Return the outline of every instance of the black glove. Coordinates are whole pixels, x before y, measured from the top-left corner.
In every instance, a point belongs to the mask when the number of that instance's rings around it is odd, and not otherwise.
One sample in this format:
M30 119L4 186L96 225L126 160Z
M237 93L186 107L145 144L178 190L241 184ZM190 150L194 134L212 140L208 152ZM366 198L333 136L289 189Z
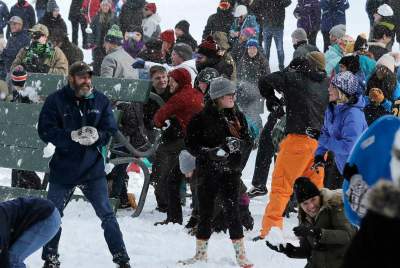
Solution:
M316 170L320 167L324 167L326 163L326 162L323 155L316 155L314 158L314 163L312 167L311 168L312 170Z
M277 252L285 254L288 257L293 258L295 254L294 254L295 252L298 248L294 246L290 243L287 243L285 247L283 244L279 244L279 246L272 245L272 244L267 241L266 240L266 245L271 249Z
M359 172L358 167L354 164L352 164L346 163L344 168L343 175L346 180L350 181L350 180L355 174L359 174Z
M274 94L273 96L266 98L266 105L269 112L272 112L277 110L282 104L279 98L277 98Z
M253 238L252 241L255 242L260 241L258 240L262 240L265 239L260 236L257 236Z
M266 245L271 249L275 251L280 253L284 253L285 249L286 248L282 245L284 244L279 244L279 246L273 245L268 241L266 241Z
M319 241L322 235L322 231L321 228L317 227L298 226L298 227L293 228L293 230L294 234L298 237L312 237L318 241Z
M222 162L227 160L229 153L224 150L223 149L219 147L215 147L207 150L207 154L209 158L210 159L214 161Z

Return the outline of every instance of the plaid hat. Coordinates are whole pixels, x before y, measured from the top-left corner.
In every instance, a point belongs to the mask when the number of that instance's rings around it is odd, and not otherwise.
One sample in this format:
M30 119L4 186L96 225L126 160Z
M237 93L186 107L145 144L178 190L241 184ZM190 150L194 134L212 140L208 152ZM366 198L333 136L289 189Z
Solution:
M155 3L148 3L145 5L145 9L150 10L154 15L157 11L157 8Z
M306 41L308 40L307 35L307 34L303 28L297 28L292 34L291 36L292 38L297 40L300 41Z
M210 96L211 99L214 100L229 94L233 94L236 93L237 89L235 83L234 83L226 78L222 77L219 77L212 80L210 86L209 92Z
M42 24L38 24L34 25L30 30L29 28L29 32L39 32L47 37L49 36L49 31L47 27L48 26L46 26Z
M173 51L177 54L185 61L187 61L193 59L193 52L192 48L188 45L184 43L178 43L173 47Z
M249 39L246 44L246 46L247 48L252 47L257 47L258 49L259 45L258 40L254 39Z
M25 69L22 65L17 65L13 70L11 74L11 77L12 85L22 87L24 86L26 81L28 77L27 73Z
M109 30L108 30L104 40L107 42L115 44L121 45L123 40L123 36L122 31L121 31L119 26L115 24L114 25L113 24Z
M176 42L175 41L175 35L174 30L170 29L171 30L166 30L160 34L160 39L165 42L172 43Z
M49 0L47 4L47 8L46 6L47 12L59 11L60 9L55 0Z
M212 36L208 36L199 46L198 50L198 54L201 54L210 58L217 57L218 57L218 52L219 48L217 44L214 40Z
M335 26L330 30L329 34L332 36L337 37L335 38L340 39L344 37L346 33L346 26L342 24L340 24Z
M320 192L316 185L307 177L300 177L296 179L294 186L294 190L297 200L299 204L309 199L320 195Z
M357 77L352 73L349 71L345 71L347 72L341 72L336 75L331 81L332 85L339 89L342 92L347 96L349 97L357 94L358 87L359 85Z

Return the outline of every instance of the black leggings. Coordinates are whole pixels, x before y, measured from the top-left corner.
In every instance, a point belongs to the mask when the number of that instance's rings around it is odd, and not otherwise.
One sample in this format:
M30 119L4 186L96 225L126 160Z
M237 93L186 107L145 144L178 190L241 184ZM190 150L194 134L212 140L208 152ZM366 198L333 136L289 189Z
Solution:
M239 196L240 174L234 174L224 173L222 174L202 174L199 178L200 182L198 188L200 221L198 226L198 230L196 235L197 239L207 240L211 237L212 229L212 220L214 213L215 204L218 193L220 193L226 214L225 214L231 240L235 240L243 238L243 228L240 220L239 207Z

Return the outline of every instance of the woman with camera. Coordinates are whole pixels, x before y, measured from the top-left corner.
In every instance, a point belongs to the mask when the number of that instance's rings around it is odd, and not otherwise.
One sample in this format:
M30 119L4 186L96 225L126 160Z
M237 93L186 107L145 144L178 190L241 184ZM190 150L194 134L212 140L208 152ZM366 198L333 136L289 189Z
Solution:
M199 182L198 191L200 221L198 226L196 248L196 253L194 257L181 263L188 264L207 260L207 251L208 241L212 233L211 220L217 194L221 193L226 213L230 237L234 246L237 261L240 267L252 267L251 263L246 258L243 239L243 228L239 216L239 188L241 173L246 156L242 152L251 144L251 140L245 116L235 107L236 93L236 85L226 78L221 77L212 80L209 93L211 100L206 103L204 110L195 116L190 122L187 130L186 145L191 154L196 157L196 169Z

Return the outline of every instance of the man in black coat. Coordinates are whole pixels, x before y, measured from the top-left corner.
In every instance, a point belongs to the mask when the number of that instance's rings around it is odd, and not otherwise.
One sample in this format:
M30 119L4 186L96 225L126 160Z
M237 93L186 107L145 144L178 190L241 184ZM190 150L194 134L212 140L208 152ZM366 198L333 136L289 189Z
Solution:
M129 27L135 27L133 26L141 27L143 18L144 18L143 11L145 3L145 0L127 0L123 6L122 7L121 12L119 16L119 25L124 35L128 28Z
M59 29L66 33L67 33L67 27L65 22L60 13L60 9L58 5L54 2L49 2L47 6L47 11L39 22L47 27L49 31L49 38L51 39L53 34L54 34L55 29Z
M230 30L230 28L234 20L234 17L232 13L233 7L231 3L227 0L221 0L220 2L216 13L209 16L207 23L203 32L202 40L206 39L209 35L211 35L216 32L224 32L228 34Z
M37 19L39 22L44 15L46 11L47 7L48 0L36 0L35 10L36 10Z
M1 221L0 228L0 267L4 268L15 267L25 267L24 260L40 248L56 234L61 224L61 220L59 212L51 201L37 198L20 198L0 203L0 217Z
M184 43L188 45L192 48L193 51L195 51L197 47L197 42L192 36L189 31L190 25L186 20L181 20L183 21L178 22L175 27L175 34L177 38L176 41L176 43Z

